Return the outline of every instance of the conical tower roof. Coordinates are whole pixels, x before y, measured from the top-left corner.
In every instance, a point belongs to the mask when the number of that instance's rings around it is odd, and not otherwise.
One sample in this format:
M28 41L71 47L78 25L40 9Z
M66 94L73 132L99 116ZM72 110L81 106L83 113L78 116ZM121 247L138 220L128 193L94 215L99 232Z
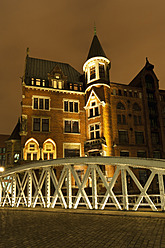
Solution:
M93 38L91 46L89 52L87 59L87 60L91 58L99 56L107 58L103 49L96 34L95 34Z

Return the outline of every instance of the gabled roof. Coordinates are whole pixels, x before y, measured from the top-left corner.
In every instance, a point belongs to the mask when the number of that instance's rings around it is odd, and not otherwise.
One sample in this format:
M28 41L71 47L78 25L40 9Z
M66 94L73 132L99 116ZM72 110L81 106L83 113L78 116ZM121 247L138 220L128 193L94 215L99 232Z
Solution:
M157 77L153 70L154 69L154 65L151 64L148 60L148 58L146 58L146 63L145 65L141 70L129 84L129 86L140 87L141 87L141 77L142 73L146 70L149 71L149 70L153 72L157 80L159 79Z
M87 60L94 57L101 56L107 58L103 49L96 34L95 34L93 38L92 42L88 55Z
M94 93L96 97L97 97L100 102L105 102L104 88L102 85L101 87L97 88L99 87L94 87L88 92L87 93L87 100L88 98L86 105L87 107L89 100L90 102L90 99L93 93Z
M58 62L46 60L42 59L34 58L27 56L26 59L25 77L25 81L26 83L26 78L33 78L44 79L48 79L48 73L50 73L56 65L58 65L60 69L61 69L65 76L67 76L67 81L69 82L76 83L80 82L80 78L81 74L71 66L69 64L65 63Z

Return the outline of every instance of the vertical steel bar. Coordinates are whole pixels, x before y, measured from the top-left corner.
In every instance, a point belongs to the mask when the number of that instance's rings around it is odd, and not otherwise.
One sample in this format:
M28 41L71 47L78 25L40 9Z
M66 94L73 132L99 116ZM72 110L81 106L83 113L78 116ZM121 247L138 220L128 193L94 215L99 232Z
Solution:
M158 174L159 188L160 192L161 206L161 210L164 211L165 211L165 199L164 184L163 175L162 174Z
M13 208L15 206L16 200L16 175L13 175L12 178L12 193L11 191L12 195L12 204L11 204Z
M46 170L46 176L45 185L45 189L46 203L46 207L49 208L50 206L50 174L49 170Z
M122 187L123 201L123 209L125 210L129 210L128 202L128 198L127 185L126 173L126 169L122 168L121 169L121 173Z
M96 172L96 168L92 168L92 199L93 207L94 209L98 209L97 194L97 187Z
M67 182L67 206L68 208L72 208L72 189L71 176L71 172L70 168L67 168L67 178L66 176Z
M31 207L32 205L32 171L30 170L29 169L28 176L27 191L27 197L28 207Z

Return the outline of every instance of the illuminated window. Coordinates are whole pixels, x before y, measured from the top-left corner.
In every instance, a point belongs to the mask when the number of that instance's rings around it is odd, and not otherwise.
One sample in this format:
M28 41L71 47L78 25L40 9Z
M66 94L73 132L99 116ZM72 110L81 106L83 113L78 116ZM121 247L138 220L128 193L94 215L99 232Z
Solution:
M96 139L100 138L100 124L98 123L94 124L93 124L89 126L89 133L90 139Z
M56 147L54 141L50 139L47 139L44 143L43 145L42 156L44 160L46 160L55 159L56 157Z
M50 99L48 98L37 97L33 97L33 107L34 109L45 110L49 110L49 105Z
M77 120L65 120L64 123L64 129L65 133L79 133L79 121Z
M61 89L62 89L62 82L60 80L58 83L58 88Z
M67 157L80 157L80 144L68 143L64 143L63 146L64 151L64 155L65 159Z
M91 66L93 67L90 67L90 80L97 78L96 77L96 73L95 66Z
M40 156L40 152L39 145L37 141L34 139L32 138L28 140L25 145L24 152L24 159L27 160L39 160Z
M36 79L36 86L40 86L41 82L40 83L40 79Z
M74 90L78 90L78 85L76 84L74 84Z
M79 104L78 101L70 100L64 100L64 111L67 112L73 112L78 113L79 111L78 106L79 108Z

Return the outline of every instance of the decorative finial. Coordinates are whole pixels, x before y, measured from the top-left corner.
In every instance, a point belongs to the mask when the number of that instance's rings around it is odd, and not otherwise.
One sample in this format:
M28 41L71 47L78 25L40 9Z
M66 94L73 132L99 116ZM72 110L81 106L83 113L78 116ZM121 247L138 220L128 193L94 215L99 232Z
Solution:
M146 57L146 63L149 63L148 57Z
M94 21L94 35L96 35L96 25Z
M26 51L26 55L29 56L29 47L27 47Z

